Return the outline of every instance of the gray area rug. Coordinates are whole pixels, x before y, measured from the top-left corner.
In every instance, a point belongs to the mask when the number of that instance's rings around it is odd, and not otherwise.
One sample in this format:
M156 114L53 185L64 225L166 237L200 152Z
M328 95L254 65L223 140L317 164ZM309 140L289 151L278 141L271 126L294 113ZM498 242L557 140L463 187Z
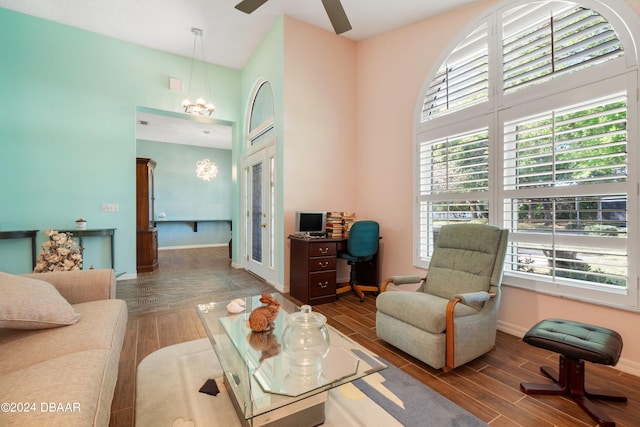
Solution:
M147 356L140 364L137 371L136 426L161 426L184 427L211 426L232 427L240 425L222 380L222 372L208 339L201 339L163 348ZM341 426L406 426L465 427L488 426L479 419L400 370L379 359L389 367L352 383L331 390L326 405L324 427ZM199 392L200 387L210 378L214 378L221 392L216 397Z
M380 362L387 365L386 369L379 371L380 376L384 377L384 384L391 395L395 396L401 400L402 405L389 398L388 394L382 393L367 382L365 378L354 381L353 384L405 426L463 426L467 427L488 425L467 411L429 388L382 358L378 357ZM361 352L357 357L366 358Z

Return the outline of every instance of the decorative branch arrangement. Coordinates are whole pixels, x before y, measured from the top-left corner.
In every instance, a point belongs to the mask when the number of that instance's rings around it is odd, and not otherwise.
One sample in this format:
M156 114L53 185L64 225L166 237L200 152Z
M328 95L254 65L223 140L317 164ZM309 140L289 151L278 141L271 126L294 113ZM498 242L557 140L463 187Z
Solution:
M83 248L78 246L72 237L72 233L60 233L55 230L47 230L45 234L49 237L50 241L45 241L42 245L42 250L38 257L33 273L39 273L57 271L69 271L82 269L82 254Z

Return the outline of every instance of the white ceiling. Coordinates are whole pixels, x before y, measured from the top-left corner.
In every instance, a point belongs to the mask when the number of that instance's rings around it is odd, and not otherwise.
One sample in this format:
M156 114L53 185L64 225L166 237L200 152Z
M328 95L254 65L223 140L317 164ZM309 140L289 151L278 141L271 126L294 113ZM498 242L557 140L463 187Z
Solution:
M198 120L188 120L181 118L145 112L137 112L136 119L136 138L142 140L189 145L221 149L232 149L232 128L229 126L218 124L212 120L199 117Z
M192 27L202 28L206 62L241 70L267 32L279 16L286 15L333 32L321 0L270 0L248 16L233 7L241 0L0 0L0 7L43 18L152 48L191 57L193 46ZM475 0L342 0L342 4L353 28L340 36L355 40L361 40L413 23L418 22L435 15L480 1Z
M20 12L144 46L188 57L192 55L194 38L190 28L196 27L203 30L204 59L208 62L236 69L242 69L277 18L286 15L332 32L332 27L320 0L270 0L248 16L233 7L241 0L0 0L0 7ZM448 11L475 3L482 0L342 0L342 5L354 29L339 35L353 40L362 40ZM148 117L150 126L137 126L138 138L186 144L193 144L204 137L200 123L152 114L153 120ZM228 132L225 148L231 148L230 128L223 126L211 126L208 137L212 142ZM180 136L180 140L170 139L169 135ZM197 58L202 59L199 42Z

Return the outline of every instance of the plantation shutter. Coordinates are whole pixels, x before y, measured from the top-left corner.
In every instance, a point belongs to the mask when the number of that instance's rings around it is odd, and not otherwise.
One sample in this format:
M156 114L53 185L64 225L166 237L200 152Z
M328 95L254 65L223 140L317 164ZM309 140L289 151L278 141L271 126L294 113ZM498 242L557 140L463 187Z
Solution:
M602 16L591 10L580 7L571 6L558 9L557 2L552 2L550 6L540 3L534 3L509 11L503 18L503 86L505 93L511 93L519 89L541 83L557 75L580 70L619 57L623 55L622 44L612 27ZM522 19L525 16L537 19Z
M626 288L627 264L627 109L627 93L617 93L604 97L508 121L504 125L504 210L505 226L511 230L511 244L516 256L507 261L508 269L523 274L550 276L555 280L579 281L613 286L619 289Z
M487 127L457 135L422 142L419 147L420 187L420 232L421 236L420 257L425 259L432 254L438 227L444 223L467 222L477 219L482 219L486 222L488 215L489 165L489 133Z
M423 121L448 113L464 109L488 100L489 92L489 75L487 26L483 25L467 37L452 53L442 65L431 82L424 100L421 117Z
M626 116L626 94L615 94L608 97L591 101L586 103L546 112L511 122L505 123L504 140L504 171L505 189L509 190L553 186L571 186L612 182L625 182L627 177L626 154L627 149L626 132L627 123Z

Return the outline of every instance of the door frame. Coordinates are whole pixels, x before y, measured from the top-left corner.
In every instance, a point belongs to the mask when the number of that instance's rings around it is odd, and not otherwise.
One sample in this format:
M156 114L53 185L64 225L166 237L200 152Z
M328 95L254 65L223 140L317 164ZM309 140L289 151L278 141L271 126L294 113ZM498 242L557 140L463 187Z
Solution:
M240 178L241 192L241 213L240 217L241 243L241 263L243 268L275 286L277 281L278 250L277 245L278 228L277 221L277 163L276 138L274 134L253 150L243 155L241 163L241 174ZM252 233L250 209L249 181L248 168L260 162L265 166L262 183L263 189L263 212L267 214L264 221L262 245L262 263L253 262L251 255Z

